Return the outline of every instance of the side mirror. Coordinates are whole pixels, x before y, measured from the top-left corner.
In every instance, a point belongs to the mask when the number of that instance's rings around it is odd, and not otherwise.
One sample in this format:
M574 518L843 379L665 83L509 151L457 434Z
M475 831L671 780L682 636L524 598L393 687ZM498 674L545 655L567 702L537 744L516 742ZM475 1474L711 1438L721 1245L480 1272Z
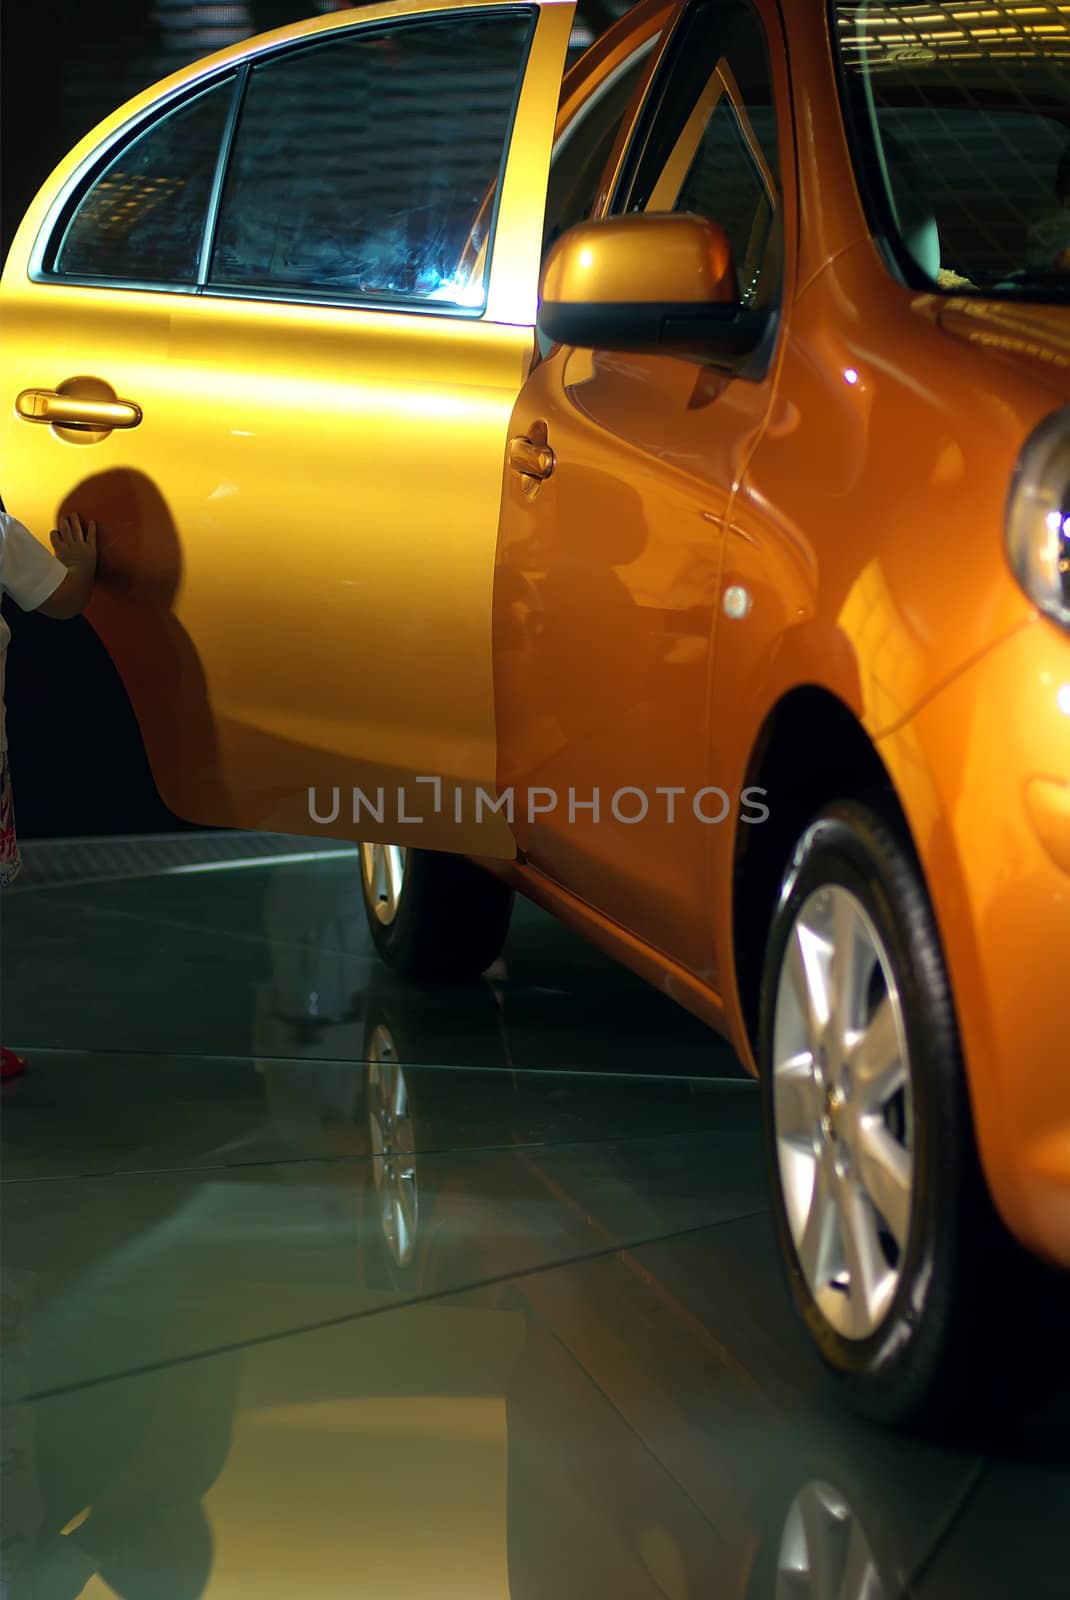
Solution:
M721 226L688 213L644 213L579 224L562 235L551 251L542 274L538 330L552 342L582 348L638 353L682 354L720 365L739 367L757 346L769 321L768 313L742 307L731 246Z

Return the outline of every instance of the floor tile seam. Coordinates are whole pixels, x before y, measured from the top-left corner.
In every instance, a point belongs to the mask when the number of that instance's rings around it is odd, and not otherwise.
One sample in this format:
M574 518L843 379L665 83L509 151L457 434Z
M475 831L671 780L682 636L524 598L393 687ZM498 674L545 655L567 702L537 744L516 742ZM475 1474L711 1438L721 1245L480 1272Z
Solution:
M126 849L150 850L161 846L200 853L206 849L251 845L250 855L241 859L269 859L281 853L292 853L296 847L314 851L322 843L319 836L291 835L260 831L208 827L176 831L124 832L86 835L34 836L21 841L23 854L33 859L42 859L54 854L92 851L96 849L111 851Z
M319 954L344 955L354 954L332 944L314 943L269 938L262 934L242 933L234 930L159 916L153 913L129 911L99 906L83 899L67 901L67 907L89 912L94 915L149 924L156 927L191 933L201 936L206 934L247 944L282 950L296 950ZM370 964L375 958L369 951L365 958Z
M0 1409L7 1411L17 1406L33 1404L188 1366L201 1361L251 1351L319 1332L324 1332L425 1305L431 1305L512 1283L656 1244L694 1236L702 1232L737 1224L764 1213L759 1209L693 1224L686 1227L621 1242L613 1246L575 1254L521 1270L500 1273L425 1294L399 1299L389 1304L341 1314L309 1323L223 1344L67 1384L60 1384L7 1400Z
M85 876L36 879L30 873L20 877L7 892L17 896L33 893L61 890L121 882L148 881L161 877L194 876L211 872L237 869L249 871L275 869L281 866L320 866L329 861L356 860L359 853L356 846L325 850L314 845L307 849L273 850L231 857L195 857L189 861L146 867L139 870L112 872L95 872Z
M10 887L8 893L15 896L36 893L60 891L102 884L148 881L166 877L199 876L227 870L264 871L282 866L320 866L357 858L357 850L341 849L335 851L307 851L267 853L262 855L212 858L194 858L189 861L116 872L94 872L77 876L38 877L24 872Z
M96 845L110 846L135 841L148 844L172 841L196 840L199 836L210 841L232 837L236 833L242 836L243 830L208 827L202 830L156 831L145 833L121 832L115 834L36 835L23 841L24 845L36 851L58 848L79 848ZM278 837L265 832L265 837Z
M467 1065L443 1062L399 1062L403 1069L410 1072L485 1073L541 1079L556 1077L580 1078L648 1083L692 1083L751 1093L757 1093L758 1081L748 1075L728 1077L698 1076L692 1073L655 1073L621 1072L608 1069L580 1067L519 1067ZM328 1066L365 1066L376 1064L366 1057L297 1057L261 1051L244 1052L178 1051L116 1047L81 1047L28 1044L15 1038L9 1046L21 1053L43 1055L139 1057L222 1062L282 1062L311 1069Z
M0 1179L0 1190L20 1185L71 1183L133 1177L160 1177L261 1170L267 1168L364 1166L377 1159L373 1151L365 1155L306 1155L246 1161L166 1167L122 1168L64 1174L50 1174ZM452 1156L467 1157L503 1153L598 1148L614 1148L658 1141L670 1142L686 1138L698 1140L723 1137L723 1130L713 1128L699 1131L687 1126L654 1132L555 1140L502 1141L483 1145L445 1146L405 1152L418 1159L439 1160Z
M681 1478L667 1463L607 1390L594 1376L570 1344L565 1343L555 1329L549 1328L549 1332L562 1352L574 1365L583 1377L606 1403L647 1455L718 1539L723 1537L724 1531L698 1501ZM626 1254L627 1246L621 1251Z

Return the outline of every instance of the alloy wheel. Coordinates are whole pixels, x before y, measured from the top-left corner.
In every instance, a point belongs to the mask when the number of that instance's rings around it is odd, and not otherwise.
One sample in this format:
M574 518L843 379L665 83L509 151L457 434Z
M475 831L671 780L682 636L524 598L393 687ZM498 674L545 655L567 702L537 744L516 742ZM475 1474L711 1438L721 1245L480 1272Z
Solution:
M807 1482L794 1499L783 1529L778 1560L776 1600L884 1600L886 1591L865 1531L845 1497L829 1484L817 1479Z
M812 1299L833 1330L850 1341L873 1336L890 1308L901 1277L910 1230L915 1190L913 1097L903 1009L890 957L878 930L859 899L842 885L825 885L809 895L794 918L779 970L773 1028L773 1110L779 1179L795 1251Z
M392 924L397 916L406 874L408 849L402 846L362 843L360 847L361 870L365 897L379 922L386 927Z
M380 1221L386 1246L398 1266L407 1267L415 1251L419 1219L419 1198L415 1157L415 1135L404 1072L397 1060L393 1038L387 1026L380 1024L374 1029L368 1048L367 1101L373 1177L380 1204Z

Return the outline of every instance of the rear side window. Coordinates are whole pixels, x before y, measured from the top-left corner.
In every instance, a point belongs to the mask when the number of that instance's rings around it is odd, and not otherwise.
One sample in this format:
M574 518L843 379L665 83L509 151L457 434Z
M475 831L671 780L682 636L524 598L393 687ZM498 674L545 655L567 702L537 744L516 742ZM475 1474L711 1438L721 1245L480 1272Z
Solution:
M534 20L527 10L398 24L388 29L362 30L252 67L223 195L209 282L213 286L382 301L437 302L476 309L483 305L493 204L489 203L505 155Z
M234 86L231 78L185 103L126 145L91 185L78 204L64 232L52 269L62 275L122 280L153 285L195 286L211 191Z

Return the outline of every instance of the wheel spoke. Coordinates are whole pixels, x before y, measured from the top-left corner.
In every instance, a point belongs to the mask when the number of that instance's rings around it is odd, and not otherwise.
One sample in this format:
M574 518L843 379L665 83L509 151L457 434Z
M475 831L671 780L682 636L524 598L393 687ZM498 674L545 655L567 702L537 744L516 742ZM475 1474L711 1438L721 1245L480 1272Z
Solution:
M390 1100L392 1112L395 1119L401 1121L407 1114L407 1085L405 1076L399 1065L393 1064L391 1068L390 1093Z
M809 1594L816 1600L838 1600L838 1576L842 1561L838 1548L841 1535L841 1521L819 1487L813 1484L801 1508L807 1556L807 1575L809 1579Z
M810 928L800 921L796 926L787 959L789 973L799 1010L805 1021L806 1032L811 1045L815 1045L823 1036L830 1014L830 999L828 989L828 947L826 942Z
M394 1212L396 1229L396 1239L399 1264L406 1264L415 1245L417 1221L417 1198L414 1178L410 1175L401 1174L397 1181Z
M809 1052L804 1052L777 1066L774 1077L775 1114L777 1136L807 1146L811 1143L821 1112L821 1097L813 1076L813 1061Z
M828 1178L825 1161L817 1161L814 1171L814 1184L810 1207L798 1245L799 1260L810 1284L820 1290L824 1289L830 1277L829 1256L837 1233L837 1213Z
M913 1164L910 1152L896 1140L884 1122L874 1117L863 1119L859 1127L856 1154L859 1177L877 1211L888 1227L901 1251L905 1250L909 1228L911 1208Z
M397 1054L393 1036L385 1025L380 1023L375 1026L372 1035L369 1050L369 1086L380 1092L385 1075L391 1064L395 1063Z
M379 844L372 845L373 861L372 892L374 901L378 903L388 900L389 895L387 855L385 847Z
M401 847L391 845L384 848L384 876L386 884L386 896L391 914L396 913L400 898L404 870Z
M835 898L832 921L832 948L829 973L830 1004L834 1038L841 1051L845 1050L862 1025L864 992L873 964L873 950L854 900L845 893Z
M867 1537L858 1519L852 1514L849 1526L847 1550L837 1600L882 1600L884 1590Z
M858 1337L873 1329L878 1319L883 1290L889 1273L881 1248L871 1207L866 1197L854 1182L848 1178L841 1186L838 1208L840 1240L848 1276L851 1321Z
M884 1107L907 1081L907 1065L900 1042L895 1003L890 994L885 994L852 1053L851 1062L855 1091L866 1111L877 1111Z

